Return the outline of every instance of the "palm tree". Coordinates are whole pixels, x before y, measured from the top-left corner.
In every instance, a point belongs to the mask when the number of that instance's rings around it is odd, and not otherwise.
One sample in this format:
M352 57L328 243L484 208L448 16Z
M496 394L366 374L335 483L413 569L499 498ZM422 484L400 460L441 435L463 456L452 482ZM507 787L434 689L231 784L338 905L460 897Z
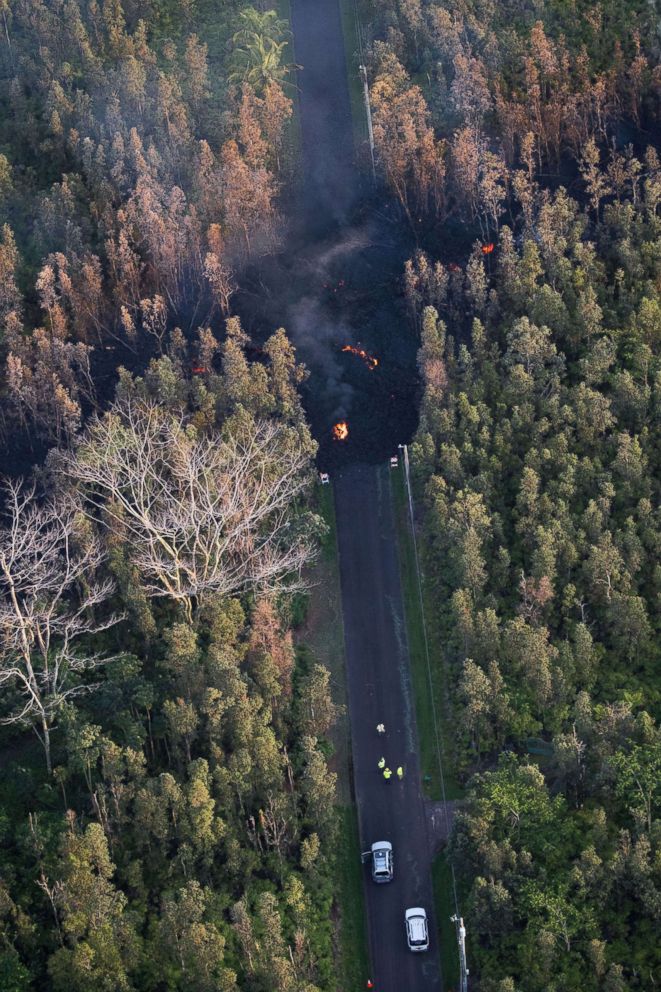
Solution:
M286 20L279 18L275 10L260 12L249 6L239 14L243 25L232 37L234 48L231 59L232 69L229 76L229 82L249 82L258 93L271 81L283 84L289 72L298 66L282 62L283 55L291 36Z
M235 45L240 44L249 37L256 35L264 35L276 40L280 40L291 35L287 20L278 17L276 10L270 9L264 12L259 11L252 7L248 7L239 13L242 24L241 28L234 34L232 40Z

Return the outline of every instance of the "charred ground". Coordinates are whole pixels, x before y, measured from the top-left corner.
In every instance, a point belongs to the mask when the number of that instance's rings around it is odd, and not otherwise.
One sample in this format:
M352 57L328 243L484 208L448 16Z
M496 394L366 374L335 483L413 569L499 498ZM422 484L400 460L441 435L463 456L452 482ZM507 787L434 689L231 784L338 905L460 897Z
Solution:
M365 197L341 229L333 223L322 237L299 230L295 247L269 259L247 274L236 301L243 325L257 343L265 338L279 323L286 328L310 374L303 391L307 416L320 447L318 461L323 469L355 461L381 462L411 437L417 423L416 336L407 317L401 284L403 266L414 247L394 211L378 211ZM338 420L347 420L350 435L344 443L333 440L332 427ZM341 350L348 345L365 351L379 363L367 362L357 353Z

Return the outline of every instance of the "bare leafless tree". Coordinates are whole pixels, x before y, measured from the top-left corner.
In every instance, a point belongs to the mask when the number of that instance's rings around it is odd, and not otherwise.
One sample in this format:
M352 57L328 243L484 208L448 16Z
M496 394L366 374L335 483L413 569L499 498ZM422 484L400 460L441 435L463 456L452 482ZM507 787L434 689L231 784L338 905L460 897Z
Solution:
M169 597L181 604L189 620L196 602L207 593L230 595L249 589L264 588L271 590L299 584L302 567L314 556L313 541L291 510L310 482L309 459L292 430L277 422L235 423L231 432L200 435L182 418L152 403L129 398L113 405L108 414L93 421L76 452L62 456L63 472L85 488L87 513L124 532L129 552L149 595Z
M56 716L65 701L93 688L82 676L109 660L101 654L90 651L80 639L108 629L121 618L114 613L102 619L96 618L94 608L108 599L113 589L111 580L97 581L95 577L104 557L102 547L92 532L79 535L79 509L70 498L66 505L52 500L39 504L34 486L26 486L20 481L5 482L8 521L0 530L0 686L8 708L0 717L1 724L32 726L44 747L48 772L52 772L51 751L51 733Z

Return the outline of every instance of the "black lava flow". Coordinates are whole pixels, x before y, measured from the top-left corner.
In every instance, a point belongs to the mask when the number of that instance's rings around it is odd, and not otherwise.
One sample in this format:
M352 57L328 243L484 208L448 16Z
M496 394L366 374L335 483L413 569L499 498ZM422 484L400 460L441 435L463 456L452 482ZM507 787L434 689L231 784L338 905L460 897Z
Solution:
M302 389L303 402L313 435L319 444L318 467L326 471L351 462L381 462L397 452L398 445L409 441L417 425L418 385L416 362L418 339L407 315L402 290L403 266L416 247L394 209L365 199L342 224L316 225L312 232L307 224L289 236L287 247L241 276L241 288L233 303L254 343L261 344L279 325L285 328L310 374ZM348 344L377 358L376 368L355 353L341 350ZM340 421L348 424L348 438L341 441L334 438L333 426Z

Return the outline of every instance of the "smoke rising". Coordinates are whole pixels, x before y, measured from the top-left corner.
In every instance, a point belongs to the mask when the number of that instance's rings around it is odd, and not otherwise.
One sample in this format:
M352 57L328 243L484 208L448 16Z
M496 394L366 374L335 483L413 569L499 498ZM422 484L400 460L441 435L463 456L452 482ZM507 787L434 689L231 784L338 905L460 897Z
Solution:
M298 356L309 368L319 375L320 394L319 401L333 416L345 417L349 414L355 391L353 386L344 380L344 372L339 356L339 346L342 341L350 339L351 331L348 326L327 314L319 300L312 297L304 297L291 307L287 324L287 331L297 350Z
M356 331L338 312L338 307L324 300L324 290L340 277L347 279L352 268L352 257L370 246L371 240L367 224L344 232L339 239L330 244L321 245L316 252L306 257L304 263L306 282L313 288L313 292L291 302L288 307L285 326L301 360L314 372L318 393L317 399L330 416L346 417L350 412L356 389L346 379L346 363L340 356L341 346L355 339Z

